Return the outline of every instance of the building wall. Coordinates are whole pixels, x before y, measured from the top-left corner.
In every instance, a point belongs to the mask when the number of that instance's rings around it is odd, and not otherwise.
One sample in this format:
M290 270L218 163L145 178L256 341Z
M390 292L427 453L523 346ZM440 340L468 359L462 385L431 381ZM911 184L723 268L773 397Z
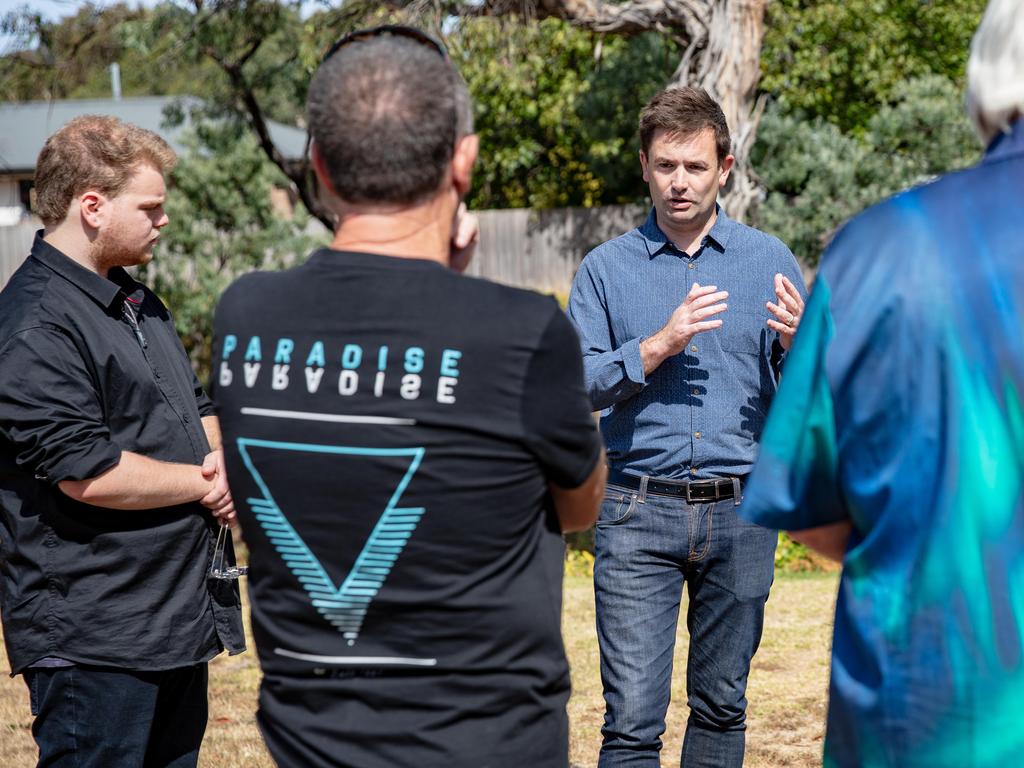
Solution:
M0 226L0 288L4 285L17 268L28 255L32 244L35 232L41 227L41 223L36 219L26 219L12 226Z

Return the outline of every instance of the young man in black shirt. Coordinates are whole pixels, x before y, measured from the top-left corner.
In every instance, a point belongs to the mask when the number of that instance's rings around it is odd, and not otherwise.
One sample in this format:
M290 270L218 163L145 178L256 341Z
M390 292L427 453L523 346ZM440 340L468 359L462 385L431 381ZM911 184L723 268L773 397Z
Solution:
M23 673L29 690L41 765L112 766L195 766L207 719L206 662L225 648L236 654L244 649L237 587L206 578L218 526L235 518L224 472L217 419L192 370L167 311L157 297L122 269L149 261L166 218L164 172L174 164L174 152L155 134L106 116L75 119L48 139L37 162L36 207L45 225L26 260L0 295L0 609L12 673Z
M228 289L217 310L214 366L231 482L250 552L254 631L264 674L258 720L271 753L282 766L553 767L567 765L568 670L560 633L562 531L584 529L594 521L604 487L602 450L583 387L581 358L574 329L552 299L460 275L472 244L452 250L457 214L478 150L466 88L439 45L415 30L389 28L358 33L337 45L313 79L308 100L314 167L338 217L333 244L291 271L245 276Z

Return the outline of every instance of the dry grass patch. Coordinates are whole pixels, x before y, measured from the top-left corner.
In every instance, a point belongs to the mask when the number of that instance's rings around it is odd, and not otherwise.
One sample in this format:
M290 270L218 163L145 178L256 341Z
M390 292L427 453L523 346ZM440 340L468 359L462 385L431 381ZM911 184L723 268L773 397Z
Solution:
M836 584L835 573L778 577L768 604L764 637L753 667L748 693L750 701L746 768L805 768L820 765L831 623ZM253 650L238 657L220 656L210 664L210 719L200 761L202 768L274 768L256 729L255 718L259 671ZM563 629L573 672L574 693L569 705L571 728L571 762L579 768L596 766L603 712L591 582L585 577L571 576L566 578ZM38 755L31 737L27 690L20 677L13 679L0 676L0 766L7 768L32 768ZM669 710L664 756L665 766L677 764L687 712L683 687L687 641L685 627L681 627L677 640L673 702ZM0 669L8 669L5 654L0 649ZM252 648L247 620L245 628Z
M838 573L817 573L778 576L767 606L763 640L753 663L748 689L747 768L820 767L825 714L832 619ZM569 705L571 723L570 754L574 768L590 768L596 765L604 707L601 693L591 581L577 576L566 579L563 631L573 668L574 694ZM685 663L689 640L684 625L685 605L681 608L674 663L672 702L668 711L662 763L667 766L678 765L687 714L685 687Z

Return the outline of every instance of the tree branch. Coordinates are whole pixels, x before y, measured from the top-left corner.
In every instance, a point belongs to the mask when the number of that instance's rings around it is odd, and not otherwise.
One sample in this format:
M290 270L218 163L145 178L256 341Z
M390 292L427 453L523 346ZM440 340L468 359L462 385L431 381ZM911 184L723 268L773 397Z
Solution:
M227 62L214 51L207 49L205 52L218 63L229 78L236 94L241 100L260 147L269 160L276 165L291 183L296 193L308 211L332 231L334 226L334 217L316 200L308 180L308 158L303 158L297 163L291 162L282 155L272 140L263 110L253 89L246 79L239 62ZM247 59L253 54L249 52L242 58Z
M688 39L699 35L701 29L706 28L709 20L708 0L631 0L627 2L613 2L606 0L485 0L484 7L485 14L496 16L513 14L539 18L557 18L577 26L598 32L634 35L653 30L685 33Z

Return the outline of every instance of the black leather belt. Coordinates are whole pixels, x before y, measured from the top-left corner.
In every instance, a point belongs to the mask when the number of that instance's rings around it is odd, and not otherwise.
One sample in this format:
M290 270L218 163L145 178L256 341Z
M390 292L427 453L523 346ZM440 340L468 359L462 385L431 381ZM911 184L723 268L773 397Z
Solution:
M646 493L683 497L689 503L713 502L734 497L734 485L732 477L706 480L689 481L648 478ZM641 476L626 473L609 468L608 483L638 491L641 486ZM739 478L741 485L746 478Z

